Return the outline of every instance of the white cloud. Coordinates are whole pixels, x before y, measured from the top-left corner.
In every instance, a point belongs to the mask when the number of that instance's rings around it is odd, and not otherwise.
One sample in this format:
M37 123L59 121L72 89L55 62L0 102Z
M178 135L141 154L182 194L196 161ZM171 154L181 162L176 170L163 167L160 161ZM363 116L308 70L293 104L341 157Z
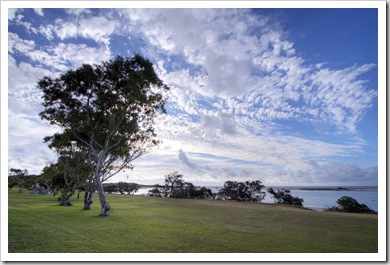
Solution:
M364 81L358 79L358 76L374 68L374 64L367 64L359 67L355 66L340 70L322 69L315 73L310 77L312 84L310 93L306 93L304 96L310 103L320 109L320 117L337 126L343 131L354 134L358 123L364 114L371 105L377 94L375 89L368 90L365 85Z
M91 14L91 10L90 9L82 8L68 8L70 9L65 9L65 11L66 13L74 16L77 17L81 15L87 14Z
M98 43L106 45L109 45L110 36L114 31L117 23L104 17L90 17L74 21L66 21L63 19L57 19L54 27L54 31L59 38L63 40L70 38L75 38L78 36L92 39Z
M88 64L99 64L103 61L109 60L111 56L111 50L104 46L98 47L90 47L85 44L72 44L74 43L67 44L63 43L59 43L57 46L53 47L52 51L54 56L63 64L68 65L70 64L71 67L78 67L85 63Z
M93 17L88 19L84 19L79 22L78 32L81 36L92 39L99 43L103 43L107 45L109 44L109 36L114 32L116 25L115 21L111 21L104 17Z
M307 169L303 169L292 171L288 171L288 175L296 180L309 184L312 183L320 184L325 183L332 183L333 185L337 185L340 183L348 183L348 185L355 185L353 184L364 185L374 186L378 185L378 167L362 168L357 166L339 162L318 163L311 161L310 165Z
M78 28L76 24L73 22L67 22L62 19L57 19L55 23L54 30L54 31L58 37L62 40L66 39L67 38L74 38L76 37L78 32Z
M56 158L53 152L49 149L47 145L43 143L43 138L52 135L59 130L46 125L39 119L39 107L36 103L26 100L21 100L14 96L9 96L8 121L8 167L26 169L32 174L40 174L44 166L51 162L55 162Z
M25 99L29 99L38 100L40 97L39 91L36 89L36 85L39 79L46 75L53 75L53 73L45 69L39 67L35 67L30 64L25 62L21 62L17 66L15 59L9 54L8 67L8 83L9 81L8 92L9 94L18 95L18 97Z
M163 141L164 145L168 142L172 152L182 149L192 153L197 153L208 154L219 157L224 157L230 159L266 164L271 169L279 169L296 171L308 168L307 161L319 161L334 157L349 157L363 152L361 143L349 144L331 144L323 141L315 140L308 140L298 137L278 135L254 135L238 125L232 125L234 129L231 129L231 125L224 127L230 123L229 119L224 120L222 116L208 117L206 122L198 123L193 122L184 116L170 116L166 115L159 118L157 125L157 134ZM236 130L236 135L228 130ZM189 161L196 165L195 161Z
M45 75L51 74L51 72L41 68L22 62L18 66L12 56L9 56L8 71L9 71L8 106L8 168L21 168L26 169L33 174L39 174L44 166L49 162L52 162L55 157L48 147L42 142L44 137L53 134L57 129L47 126L39 119L39 113L43 110L41 104L41 93L36 87L37 81Z
M34 63L44 68L51 69L54 71L59 71L63 72L71 68L80 66L83 64L99 64L103 61L108 61L111 57L111 51L106 46L96 47L90 47L85 44L75 44L71 43L67 44L63 43L59 43L55 46L50 47L46 47L42 49L35 49L35 43L32 41L25 41L16 39L16 41L9 42L11 54L17 51L24 52L24 55L29 57ZM53 76L50 71L46 71L45 74Z
M255 38L245 35L248 26L245 22L249 23L252 18L250 17L244 22L239 20L245 18L246 10L239 19L233 15L238 11L232 10L211 9L201 10L192 9L176 10L167 9L167 10L140 11L129 10L128 14L131 22L136 25L130 28L131 32L136 30L145 35L149 40L152 45L165 52L182 55L188 63L202 66L208 77L207 83L210 89L216 93L223 93L229 95L240 95L251 89L256 79L252 80L250 60L249 54L253 52L257 43Z
M34 12L40 16L44 16L44 13L42 8L34 8Z
M208 133L217 133L221 135L233 135L237 134L237 128L236 130L237 124L234 115L225 113L218 113L215 115L202 115L201 118L201 126L203 130L204 130Z
M35 41L31 40L26 40L22 39L15 33L9 32L8 35L8 51L13 54L17 52L22 53L26 53L35 49Z
M194 163L190 162L190 161L185 153L181 148L178 152L178 158L181 162L183 164L188 167L192 169L196 169L197 167Z
M45 36L48 40L53 40L54 38L53 34L54 26L52 25L48 25L46 26L40 25L38 31L40 33Z
M24 9L16 8L8 8L8 20L12 21L16 19L18 14L18 12L20 12Z

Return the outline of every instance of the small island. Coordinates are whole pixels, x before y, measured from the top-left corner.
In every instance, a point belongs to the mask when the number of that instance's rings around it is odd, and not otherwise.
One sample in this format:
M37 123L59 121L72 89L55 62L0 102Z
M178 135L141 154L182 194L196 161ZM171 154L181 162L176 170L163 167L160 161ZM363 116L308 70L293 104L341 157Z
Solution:
M346 188L342 187L334 188L330 188L326 187L322 188L314 188L316 187L311 188L305 187L307 188L300 188L300 190L311 190L328 191L348 191L353 190L355 189Z

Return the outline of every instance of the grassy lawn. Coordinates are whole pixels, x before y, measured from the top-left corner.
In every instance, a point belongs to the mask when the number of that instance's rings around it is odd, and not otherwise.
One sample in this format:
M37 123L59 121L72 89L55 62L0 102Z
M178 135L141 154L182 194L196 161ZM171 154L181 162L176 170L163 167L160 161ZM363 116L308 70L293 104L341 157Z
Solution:
M370 214L353 214L329 212L318 212L280 205L223 201L158 198L122 195L107 195L113 210L109 217L98 217L100 206L96 195L91 211L83 211L83 199L73 198L74 207L60 207L53 195L40 195L20 194L15 190L10 190L9 195L8 239L9 245L9 253L21 252L38 253L91 253L95 252L108 253L203 253L237 253L241 252L254 253L355 253L378 252L378 216Z

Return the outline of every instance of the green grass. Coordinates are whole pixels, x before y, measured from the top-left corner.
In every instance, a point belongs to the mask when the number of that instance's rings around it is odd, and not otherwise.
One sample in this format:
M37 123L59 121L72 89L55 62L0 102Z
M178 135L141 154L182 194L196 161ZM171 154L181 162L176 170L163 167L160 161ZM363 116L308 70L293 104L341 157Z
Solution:
M355 253L378 252L378 216L370 214L354 214L330 212L318 212L280 205L223 201L157 198L121 195L107 195L113 210L109 217L98 217L100 208L97 195L90 211L83 211L83 199L72 198L73 207L61 207L52 195L41 195L19 194L11 189L9 193L8 241L9 245L9 253L91 253L95 252L108 253L203 253L236 253L240 252L255 253Z

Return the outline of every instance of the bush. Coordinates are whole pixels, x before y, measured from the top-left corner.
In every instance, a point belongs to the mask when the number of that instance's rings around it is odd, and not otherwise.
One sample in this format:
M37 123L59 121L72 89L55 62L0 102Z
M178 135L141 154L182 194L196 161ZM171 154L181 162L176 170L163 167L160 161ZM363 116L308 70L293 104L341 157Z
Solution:
M161 187L159 188L157 184L156 187L148 191L148 196L155 197L163 197L162 194L161 189L160 191Z
M345 212L364 213L375 213L375 211L371 210L367 205L358 203L354 198L347 196L343 196L337 200L337 205L338 203L339 207L333 207L328 209L328 211L338 211Z
M303 202L304 202L303 198L295 197L294 197L290 194L290 190L286 189L276 190L278 191L273 190L273 188L269 188L268 191L269 193L273 195L274 198L276 203L281 204L287 204L292 205L303 206Z

